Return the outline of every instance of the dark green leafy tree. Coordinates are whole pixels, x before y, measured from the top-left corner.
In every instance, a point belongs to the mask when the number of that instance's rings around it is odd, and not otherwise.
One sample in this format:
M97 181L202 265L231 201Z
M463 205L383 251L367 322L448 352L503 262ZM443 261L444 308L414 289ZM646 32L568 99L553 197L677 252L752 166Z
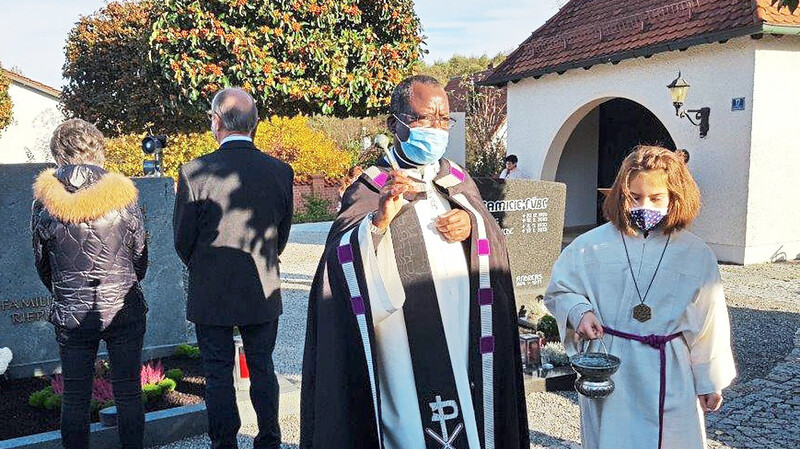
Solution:
M342 0L334 2L323 0L166 0L164 12L155 23L151 37L152 56L164 74L191 103L204 103L218 90L226 86L241 86L252 93L259 103L262 114L294 115L298 112L356 116L374 115L387 109L394 86L411 73L423 50L420 22L414 11L412 0Z
M64 112L69 116L81 118L94 123L106 134L112 136L129 133L186 131L207 127L206 109L181 100L178 88L162 75L160 68L149 60L150 45L149 40L153 22L163 12L162 3L155 0L144 0L129 2L112 2L93 14L81 18L69 34L66 46L66 62L63 68L63 75L68 80L62 95Z

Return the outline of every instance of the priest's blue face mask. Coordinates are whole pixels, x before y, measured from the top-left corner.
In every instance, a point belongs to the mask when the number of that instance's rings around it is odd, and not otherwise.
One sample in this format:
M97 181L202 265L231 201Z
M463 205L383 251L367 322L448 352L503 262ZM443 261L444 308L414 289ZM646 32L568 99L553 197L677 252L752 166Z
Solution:
M630 210L630 214L632 223L644 232L647 232L658 226L666 217L669 210L665 208L654 208L636 207Z
M409 138L405 141L400 140L401 148L404 155L412 162L422 165L428 165L436 162L444 156L449 140L449 132L445 130L431 127L411 127L400 119L395 114L395 118L401 124L409 129Z

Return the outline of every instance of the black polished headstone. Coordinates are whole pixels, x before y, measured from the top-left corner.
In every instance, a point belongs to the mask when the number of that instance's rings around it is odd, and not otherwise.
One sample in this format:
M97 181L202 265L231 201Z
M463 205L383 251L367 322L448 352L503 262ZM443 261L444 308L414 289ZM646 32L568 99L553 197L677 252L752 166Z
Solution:
M524 304L530 311L537 297L543 294L549 281L552 265L560 254L563 236L566 194L566 185L562 183L534 180L504 180L489 178L476 178L475 180L485 205L501 227L506 239L517 304L517 309Z
M11 377L24 377L49 374L57 370L60 364L53 327L47 320L52 300L48 291L42 284L35 269L30 228L30 217L32 201L32 185L36 176L49 165L43 164L0 165L0 220L3 224L2 247L0 254L0 347L10 347L14 356L8 372ZM139 191L139 202L143 211L148 242L149 258L148 272L142 286L149 308L144 346L144 358L170 356L176 345L194 340L193 328L185 319L186 294L183 285L183 265L174 250L172 231L172 210L175 202L172 178L136 178L135 182Z

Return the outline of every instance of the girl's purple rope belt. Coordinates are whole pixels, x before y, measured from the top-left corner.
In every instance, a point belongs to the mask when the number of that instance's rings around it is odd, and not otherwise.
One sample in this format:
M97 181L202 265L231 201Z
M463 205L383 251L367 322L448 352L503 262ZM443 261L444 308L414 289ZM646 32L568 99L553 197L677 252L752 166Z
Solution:
M666 336L654 335L642 336L618 331L608 327L603 326L604 331L610 335L646 344L659 351L660 357L660 377L659 400L659 421L658 448L661 449L666 389L666 343L682 335L677 333Z

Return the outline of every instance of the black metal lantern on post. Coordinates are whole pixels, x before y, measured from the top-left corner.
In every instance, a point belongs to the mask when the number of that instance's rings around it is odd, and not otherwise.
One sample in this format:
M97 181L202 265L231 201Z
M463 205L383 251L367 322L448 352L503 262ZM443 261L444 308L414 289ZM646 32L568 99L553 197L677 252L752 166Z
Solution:
M542 365L541 356L541 338L536 334L520 334L520 348L523 367L523 371L528 374L538 373Z
M689 91L690 85L681 76L680 71L678 77L670 83L667 87L669 89L673 104L676 110L676 116L687 119L694 125L700 127L700 137L702 138L706 136L709 130L709 125L710 107L704 107L697 109L684 110L682 109ZM689 114L694 114L694 121L692 118Z
M163 135L157 136L150 135L144 138L142 142L142 150L145 155L154 156L155 159L147 159L143 161L143 171L146 176L162 176L162 151L167 145L167 137Z

